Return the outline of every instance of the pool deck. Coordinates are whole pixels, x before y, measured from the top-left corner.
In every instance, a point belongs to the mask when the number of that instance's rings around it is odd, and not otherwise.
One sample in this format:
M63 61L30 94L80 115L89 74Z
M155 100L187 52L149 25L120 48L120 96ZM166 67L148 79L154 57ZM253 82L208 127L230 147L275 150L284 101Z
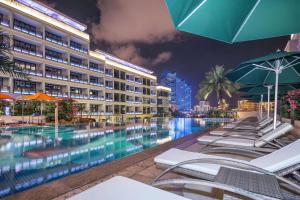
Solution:
M159 175L163 170L154 164L154 157L167 150L174 147L190 151L199 152L203 146L197 143L197 137L205 135L214 128L201 132L192 134L184 137L177 140L168 142L164 144L143 151L118 160L89 169L51 182L7 197L4 199L11 200L48 200L52 199L57 200L61 200L66 199L90 188L114 176L124 176L144 183L149 184L153 181L155 177ZM183 190L166 189L170 191L194 200L208 200L223 199L224 192L216 189L204 188L203 192L193 193ZM287 138L291 140L295 140L300 137L300 133L299 129L295 129ZM164 177L167 178L188 178L175 173L170 173ZM248 158L230 154L221 154L224 156L241 159L248 160Z

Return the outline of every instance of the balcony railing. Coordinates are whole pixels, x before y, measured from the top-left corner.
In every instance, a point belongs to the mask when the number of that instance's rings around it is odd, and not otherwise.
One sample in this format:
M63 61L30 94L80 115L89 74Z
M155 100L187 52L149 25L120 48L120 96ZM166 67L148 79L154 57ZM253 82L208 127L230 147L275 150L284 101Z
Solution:
M93 68L90 67L89 69L92 71L103 73L104 73L104 70L103 69Z
M83 63L79 64L78 63L70 62L70 65L73 66L85 69L88 69L88 65Z
M104 96L100 96L102 95L99 96L96 96L92 95L94 96L90 95L90 99L93 100L99 100L104 101L105 100Z
M100 110L101 111L94 112L90 112L90 115L94 115L95 116L99 115L103 115L104 113L103 109L102 111Z
M68 80L68 76L54 74L48 73L47 74L46 72L45 77L55 79L62 80L66 80L67 81Z
M104 83L102 82L91 82L88 84L102 87L104 86Z
M4 26L9 27L10 21L7 19L3 18L1 19L0 20L0 24Z
M88 81L86 80L80 79L76 79L70 78L70 81L73 82L85 84L88 84Z
M106 98L105 101L112 102L113 100L113 98Z
M52 56L46 55L45 57L46 59L61 63L68 64L68 63L67 59L63 58L54 57Z
M29 94L34 94L37 92L35 90L27 89L21 89L23 90L19 89L14 89L14 92L12 93L19 94L26 94L31 95Z
M81 48L75 47L71 45L70 48L74 50L79 51L79 52L87 54L88 52L88 50L84 48Z
M13 49L14 51L26 54L35 56L39 57L43 57L43 53L40 51L33 51L25 49L19 48L21 47L14 46Z
M57 97L67 98L68 97L68 93L64 92L49 91L46 91L46 94L50 96Z
M21 32L34 36L39 38L43 38L42 33L42 32L37 31L33 32L35 31L31 31L23 27L17 26L19 25L14 25L13 29L14 29Z
M8 86L0 86L0 91L6 93L10 92L10 87Z
M76 99L88 99L88 95L80 94L70 94L70 97Z
M47 37L46 35L45 40L55 44L57 44L61 46L68 47L68 45L67 41L60 41L56 40L53 38Z

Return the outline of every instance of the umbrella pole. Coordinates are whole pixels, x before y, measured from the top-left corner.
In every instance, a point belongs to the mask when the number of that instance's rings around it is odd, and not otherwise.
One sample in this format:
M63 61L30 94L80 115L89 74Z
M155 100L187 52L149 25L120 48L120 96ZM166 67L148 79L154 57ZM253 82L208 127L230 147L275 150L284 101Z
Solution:
M267 113L267 117L270 118L270 91L272 87L270 84L268 87L267 85L268 91L268 105L267 105L268 107L267 110L268 108Z
M275 71L275 90L274 105L274 112L273 127L274 131L276 129L277 113L277 107L278 99L277 101L278 95L278 82L280 70L280 66L278 66Z
M263 114L263 94L261 94L261 98L260 109L260 117L262 120Z

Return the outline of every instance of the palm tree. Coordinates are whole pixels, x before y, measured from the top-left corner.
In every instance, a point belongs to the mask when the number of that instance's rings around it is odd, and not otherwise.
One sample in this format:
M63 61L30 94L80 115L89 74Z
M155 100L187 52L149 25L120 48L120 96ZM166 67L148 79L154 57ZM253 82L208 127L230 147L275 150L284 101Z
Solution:
M226 78L225 74L225 70L223 66L219 66L217 65L210 70L212 71L210 71L205 74L205 78L201 83L199 87L200 89L198 90L197 97L198 99L202 99L206 100L211 93L216 92L219 104L224 101L224 96L222 95L226 94L229 97L231 97L233 93L237 90L235 86L231 81Z
M7 75L13 77L23 78L27 78L26 74L23 73L21 68L15 64L12 58L11 49L9 43L10 45L10 38L7 34L3 33L0 29L0 73L4 74L2 75Z

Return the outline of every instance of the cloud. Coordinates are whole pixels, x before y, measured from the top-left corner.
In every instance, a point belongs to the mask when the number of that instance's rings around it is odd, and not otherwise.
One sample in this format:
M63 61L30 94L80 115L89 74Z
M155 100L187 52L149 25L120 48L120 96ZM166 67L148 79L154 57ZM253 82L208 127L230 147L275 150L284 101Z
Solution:
M172 55L172 53L170 52L164 52L160 53L152 62L152 65L156 65L162 63L164 63L171 59Z
M154 58L147 58L142 56L141 53L140 49L136 47L136 46L132 44L127 44L129 45L112 46L112 48L111 50L114 55L116 55L121 58L130 62L134 63L138 65L148 65L152 66L167 62L172 56L172 53L170 52L163 52L159 54Z
M101 19L100 23L94 23L92 26L92 33L96 41L103 41L116 44L138 42L151 44L153 43L170 41L174 39L176 35L176 31L174 29L166 7L164 4L164 0L99 0L97 5L101 12Z

